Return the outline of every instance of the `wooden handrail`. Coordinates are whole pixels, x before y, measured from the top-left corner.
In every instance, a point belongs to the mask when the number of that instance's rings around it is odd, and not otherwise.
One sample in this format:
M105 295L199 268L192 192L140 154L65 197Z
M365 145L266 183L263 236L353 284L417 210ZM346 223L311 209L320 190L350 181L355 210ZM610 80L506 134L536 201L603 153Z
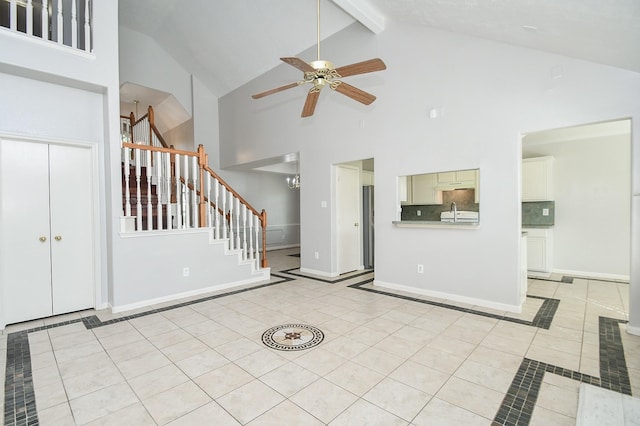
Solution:
M187 184L183 178L178 179L183 183L187 185L189 189L194 190L199 197L199 227L206 227L206 210L209 203L229 221L229 215L225 213L205 196L204 183L204 173L207 172L242 204L256 216L259 218L262 230L262 256L261 267L265 268L268 267L268 261L266 255L266 240L267 214L264 208L260 213L239 194L225 181L207 165L208 161L208 156L205 152L204 146L200 144L197 152L193 152L176 149L172 147L158 147L146 145L140 145L132 143L122 143L122 147L146 151L167 153L171 155L171 168L172 180L176 178L174 174L175 170L173 166L175 155L194 157L198 158L200 188L194 188L192 184Z

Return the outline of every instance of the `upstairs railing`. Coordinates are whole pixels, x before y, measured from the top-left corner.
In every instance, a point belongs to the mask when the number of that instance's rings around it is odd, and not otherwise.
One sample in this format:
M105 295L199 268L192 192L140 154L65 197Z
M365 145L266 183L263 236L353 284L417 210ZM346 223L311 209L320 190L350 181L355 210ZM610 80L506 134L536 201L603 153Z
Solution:
M244 260L256 261L256 267L267 267L266 248L266 237L267 215L265 211L258 212L208 166L208 156L200 144L197 152L184 151L165 147L166 143L153 124L153 110L149 106L149 113L137 121L131 116L122 118L123 128L127 128L127 120L132 124L129 135L123 136L122 150L123 172L123 216L133 224L123 232L136 232L199 228L212 228L213 239L228 239L228 248L240 250ZM125 142L130 136L135 143Z
M93 48L92 35L92 0L0 0L0 26L17 33L23 33L28 36L35 37L62 45L92 53Z
M168 148L170 147L166 142L158 129L155 125L155 117L153 108L149 106L146 114L136 120L133 112L128 116L121 116L121 131L123 142L130 142L143 145Z

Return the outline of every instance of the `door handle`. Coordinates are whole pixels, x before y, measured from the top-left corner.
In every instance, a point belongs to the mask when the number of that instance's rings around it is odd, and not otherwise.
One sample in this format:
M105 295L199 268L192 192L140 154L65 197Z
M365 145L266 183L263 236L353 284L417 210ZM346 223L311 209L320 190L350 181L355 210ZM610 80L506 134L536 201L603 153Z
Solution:
M44 236L40 236L39 239L39 241L44 243L45 241L46 243L47 238Z
M358 227L359 225L359 223L357 222L353 224L355 225L353 226Z
M63 238L59 235L57 235L53 238L57 241L61 241L62 239Z

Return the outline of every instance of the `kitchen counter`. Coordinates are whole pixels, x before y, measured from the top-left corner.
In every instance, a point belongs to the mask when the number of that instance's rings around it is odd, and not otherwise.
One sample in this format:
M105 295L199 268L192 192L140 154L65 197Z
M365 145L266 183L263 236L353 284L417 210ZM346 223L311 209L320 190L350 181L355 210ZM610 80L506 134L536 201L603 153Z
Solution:
M455 229L479 229L479 222L455 222L429 221L412 221L394 221L392 222L395 226L400 227L427 228L437 228L444 229L442 228Z

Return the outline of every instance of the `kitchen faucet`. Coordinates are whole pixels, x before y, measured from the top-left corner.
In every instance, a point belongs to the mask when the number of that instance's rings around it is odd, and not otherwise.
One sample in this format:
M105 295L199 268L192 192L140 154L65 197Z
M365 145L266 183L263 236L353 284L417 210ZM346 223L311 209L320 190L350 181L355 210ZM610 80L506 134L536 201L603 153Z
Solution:
M451 203L450 212L453 212L453 219L454 223L457 222L457 206L455 202L453 202Z

